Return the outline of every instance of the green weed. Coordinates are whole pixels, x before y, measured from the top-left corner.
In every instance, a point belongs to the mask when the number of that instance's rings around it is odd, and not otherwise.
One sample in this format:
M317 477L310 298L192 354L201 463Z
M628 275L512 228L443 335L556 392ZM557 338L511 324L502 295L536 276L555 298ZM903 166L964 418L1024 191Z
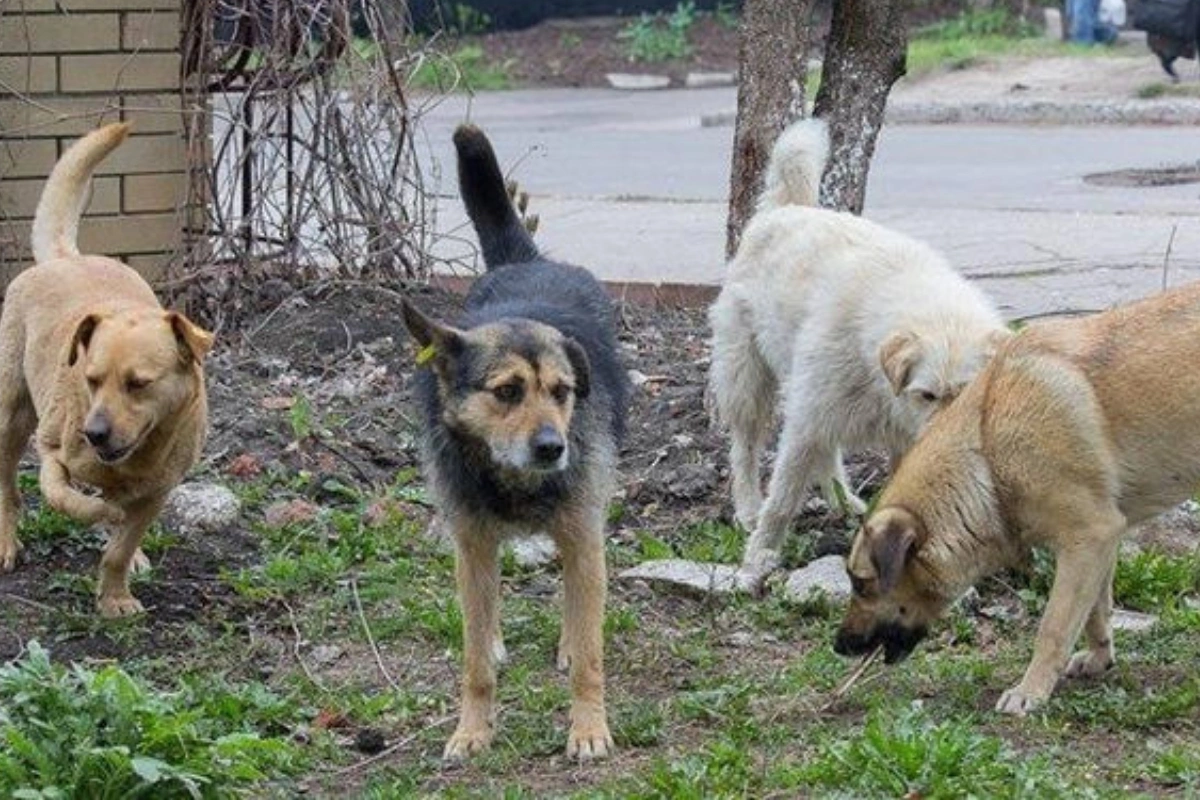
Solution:
M687 37L696 18L695 3L690 0L685 0L678 3L674 11L669 15L644 13L635 21L630 23L617 34L617 38L624 42L627 58L632 62L656 63L676 59L686 58L693 51Z
M1183 556L1171 556L1163 553L1147 550L1131 556L1122 557L1118 562L1114 578L1114 600L1117 605L1148 612L1174 608L1186 597L1200 589L1200 559L1193 555Z
M499 63L489 60L480 46L472 44L463 46L446 53L430 53L418 63L416 68L409 76L409 84L415 87L442 92L459 90L466 91L498 90L511 88L513 81L511 73L513 63L509 61Z
M33 641L23 659L0 667L0 792L3 796L28 799L77 797L98 798L150 797L161 798L227 798L274 773L293 771L301 765L295 749L283 738L261 735L254 727L255 715L248 712L256 702L260 708L272 705L265 697L238 700L210 686L200 695L188 690L172 693L158 692L113 665L93 672L78 665L69 670L52 664L46 651Z
M837 790L842 796L948 798L971 797L1086 797L1091 793L1083 787L1071 787L1056 777L1049 758L1018 753L998 737L981 734L972 719L935 722L922 711L916 709L897 715L881 712L872 713L861 731L835 740L821 739L811 762L796 769L793 776L803 786L819 786Z

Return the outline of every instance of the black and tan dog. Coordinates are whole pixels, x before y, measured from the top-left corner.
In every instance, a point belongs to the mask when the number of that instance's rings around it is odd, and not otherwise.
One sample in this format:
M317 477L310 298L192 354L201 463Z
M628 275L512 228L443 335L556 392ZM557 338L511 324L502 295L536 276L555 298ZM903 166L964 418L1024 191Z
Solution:
M1114 664L1111 624L1112 584L1119 541L1127 527L1164 511L1193 495L1200 481L1200 301L1200 283L1084 319L1060 321L1029 328L1011 340L958 399L937 416L901 464L854 543L846 565L855 591L834 648L847 655L883 647L889 663L905 657L924 636L928 625L958 596L982 577L1026 559L1032 546L1044 546L1055 554L1055 577L1030 664L1021 682L1001 695L996 710L1022 715L1049 698L1060 676L1097 675ZM1083 631L1088 647L1071 657L1071 649Z
M585 270L543 259L512 208L492 147L480 129L463 125L455 134L461 193L480 240L487 271L467 294L464 317L453 327L434 322L406 303L405 325L421 347L419 388L427 423L425 464L439 512L455 538L459 593L464 616L464 674L459 725L445 748L445 758L457 760L487 748L493 739L496 667L504 652L500 635L498 547L503 538L547 531L558 546L564 570L565 609L558 655L560 667L569 668L573 696L567 754L583 758L604 757L612 748L604 701L602 629L606 594L604 531L607 504L615 486L617 457L627 404L628 382L617 356L611 304L604 288Z

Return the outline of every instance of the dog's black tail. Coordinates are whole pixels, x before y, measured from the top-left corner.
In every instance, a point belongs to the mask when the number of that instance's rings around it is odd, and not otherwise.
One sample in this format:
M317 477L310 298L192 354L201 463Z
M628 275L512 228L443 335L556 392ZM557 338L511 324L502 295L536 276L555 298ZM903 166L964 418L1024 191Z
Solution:
M491 144L483 132L473 125L462 125L455 132L453 139L457 151L460 192L480 242L485 264L489 270L500 265L533 261L540 257L530 234L517 215L507 191L504 179Z

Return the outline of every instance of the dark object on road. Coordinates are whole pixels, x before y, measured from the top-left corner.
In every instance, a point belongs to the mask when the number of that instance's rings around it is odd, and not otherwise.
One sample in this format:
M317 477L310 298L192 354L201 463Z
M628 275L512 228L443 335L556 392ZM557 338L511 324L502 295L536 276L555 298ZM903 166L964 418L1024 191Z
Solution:
M1132 26L1147 33L1147 44L1159 59L1164 70L1175 83L1180 79L1172 64L1178 58L1195 59L1197 51L1197 40L1200 36L1200 0L1141 0L1133 7Z

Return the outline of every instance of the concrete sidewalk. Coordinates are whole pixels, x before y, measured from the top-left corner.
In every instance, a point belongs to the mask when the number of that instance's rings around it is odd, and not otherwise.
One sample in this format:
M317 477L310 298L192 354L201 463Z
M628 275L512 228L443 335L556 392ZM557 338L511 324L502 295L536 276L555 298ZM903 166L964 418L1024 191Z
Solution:
M1200 163L1200 139L1193 128L1155 126L946 126L887 124L872 166L865 216L929 241L982 285L1014 317L1073 309L1100 308L1200 276L1200 184L1136 188L1096 185L1085 179L1098 173ZM733 89L625 93L606 90L517 91L447 99L426 114L424 129L432 162L441 167L438 255L473 260L473 239L454 192L450 134L455 124L469 118L489 131L504 165L533 195L533 208L543 219L537 241L550 254L586 265L607 281L718 286L724 270L723 248L732 127L701 127L700 118L733 106Z

